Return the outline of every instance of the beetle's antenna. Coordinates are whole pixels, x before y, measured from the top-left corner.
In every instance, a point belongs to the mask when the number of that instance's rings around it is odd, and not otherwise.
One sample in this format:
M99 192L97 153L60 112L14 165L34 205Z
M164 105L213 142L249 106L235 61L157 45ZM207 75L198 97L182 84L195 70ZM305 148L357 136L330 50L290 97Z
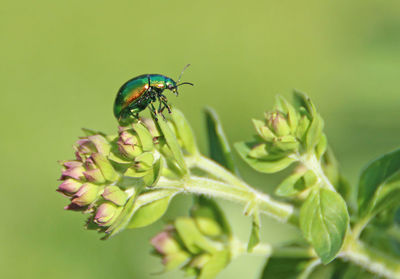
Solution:
M181 83L176 85L175 88L182 85L187 84L193 86L194 86L194 84L189 82L183 82Z
M187 64L183 69L179 76L177 83L179 83L184 72L191 64Z

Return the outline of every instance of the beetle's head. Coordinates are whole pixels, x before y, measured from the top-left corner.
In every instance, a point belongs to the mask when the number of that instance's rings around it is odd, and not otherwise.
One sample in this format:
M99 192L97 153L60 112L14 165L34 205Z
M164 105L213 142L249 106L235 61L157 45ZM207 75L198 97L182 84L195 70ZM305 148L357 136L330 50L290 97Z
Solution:
M185 84L188 84L193 86L193 84L188 82L183 82L178 84L173 80L169 78L166 81L166 88L170 90L177 96L178 96L178 87Z
M178 87L185 84L188 84L193 86L195 84L188 82L184 82L180 83L181 78L183 73L186 69L186 68L190 66L190 64L187 64L184 68L179 76L178 81L178 82L173 81L175 80L169 79L166 81L166 85L168 89L172 90L173 93L177 96L178 96Z
M170 78L167 78L166 83L165 81L166 88L170 90L176 95L178 95L177 90L177 85L175 81Z

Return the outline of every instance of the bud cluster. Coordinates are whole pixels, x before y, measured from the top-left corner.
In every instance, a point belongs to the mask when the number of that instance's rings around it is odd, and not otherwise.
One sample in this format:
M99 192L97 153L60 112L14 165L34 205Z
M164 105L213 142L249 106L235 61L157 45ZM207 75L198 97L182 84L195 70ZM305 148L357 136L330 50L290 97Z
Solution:
M253 123L257 133L254 141L247 143L242 143L237 146L240 155L253 167L258 171L267 172L275 172L283 169L295 161L295 158L307 153L315 152L320 158L326 150L326 141L322 131L323 127L323 122L310 99L304 94L295 92L295 105L291 104L281 97L278 98L277 103L273 110L265 113L265 118L263 121L254 119Z
M146 179L146 176L154 177L152 171L155 160L155 154L152 136L142 124L136 123L129 127L120 127L118 136L108 137L100 133L89 132L88 136L78 140L75 146L75 159L61 162L63 169L61 177L62 184L56 190L70 199L70 203L64 209L89 213L88 228L104 231L113 224L123 209L130 195L136 192L132 185L126 185L126 178L135 180L136 184L149 186L148 183L153 183L152 179Z
M230 240L229 230L224 223L221 223L221 213L215 204L210 204L209 200L204 204L193 211L191 217L180 217L176 219L161 232L151 239L151 244L153 245L155 254L161 257L166 272L180 266L187 276L203 276L211 270L216 274L226 266L229 262L231 257L229 240Z

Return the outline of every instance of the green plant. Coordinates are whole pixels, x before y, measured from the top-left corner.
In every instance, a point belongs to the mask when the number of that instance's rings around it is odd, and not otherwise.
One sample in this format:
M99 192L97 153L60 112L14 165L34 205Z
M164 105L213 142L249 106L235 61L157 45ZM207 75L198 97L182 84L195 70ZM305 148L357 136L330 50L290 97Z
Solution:
M187 274L203 279L214 278L234 258L246 253L262 254L267 260L261 278L374 278L378 277L400 278L400 235L398 206L400 202L400 150L393 151L373 161L362 171L358 187L350 186L340 173L337 162L323 132L323 120L310 99L303 93L295 92L293 105L279 96L273 110L266 113L264 120L252 120L257 133L252 140L238 143L234 146L242 159L258 172L274 173L291 167L291 174L280 183L275 192L277 199L256 190L239 177L229 146L217 116L212 109L205 109L210 147L210 159L200 153L188 122L179 110L174 109L168 121L148 119L140 120L127 127L120 127L117 135L109 135L85 129L86 136L76 143L76 160L60 162L63 166L62 183L57 189L72 200L66 209L90 213L86 227L105 233L104 238L108 238L127 228L137 228L147 226L161 218L174 196L183 193L193 194L195 198L189 216L180 216L168 224L165 229L151 240L155 253L161 257L166 271L179 267ZM245 215L252 219L252 231L246 243L236 238L215 199L224 199L234 201L243 206ZM293 242L276 245L260 242L262 227L260 220L261 213L299 228L298 235ZM352 195L357 190L357 198Z

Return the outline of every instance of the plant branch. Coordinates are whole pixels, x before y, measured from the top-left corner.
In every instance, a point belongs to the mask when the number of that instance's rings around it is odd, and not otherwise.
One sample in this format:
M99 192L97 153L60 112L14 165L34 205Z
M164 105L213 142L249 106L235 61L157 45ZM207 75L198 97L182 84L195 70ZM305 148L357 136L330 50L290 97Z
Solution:
M330 181L325 174L323 170L320 162L317 158L314 152L310 154L305 154L301 156L299 154L295 155L292 155L292 157L299 161L299 162L309 170L312 170L317 177L319 182L324 184L325 185L331 190L336 192L336 190L332 183Z
M246 205L250 203L256 203L262 213L272 217L282 222L289 222L294 224L298 221L294 212L294 208L292 205L274 200L268 195L258 192L251 188L241 188L216 180L202 177L190 176L191 177L181 180L183 181L169 180L163 177L162 177L156 186L152 188L165 189L178 188L183 189L184 192L196 194L200 194L233 201Z
M348 260L375 274L389 278L400 279L400 266L399 262L385 255L381 252L366 245L360 241L350 238L350 241L347 241L347 245L343 248L342 252L337 256L346 260Z
M179 192L184 192L205 195L241 203L245 206L255 202L262 213L282 222L289 223L298 227L298 213L292 205L274 200L268 195L257 191L223 167L211 160L203 156L186 158L188 166L192 168L196 167L212 175L215 179L193 176L193 175L181 181L169 180L162 177L159 182L154 188L174 188ZM337 256L362 267L375 274L389 278L400 278L400 266L398 262L368 247L357 239L359 233L349 231L346 242L341 253ZM283 248L259 245L252 254L261 254L273 256L290 256L295 257L302 256L312 258L315 254L313 250L301 248L299 249ZM324 173L320 164L315 155L310 156L297 157L298 161L307 168L314 171L320 182L324 183L328 188L335 191L334 187ZM241 248L236 248L236 256L245 253ZM319 262L314 260L310 266L310 272Z

